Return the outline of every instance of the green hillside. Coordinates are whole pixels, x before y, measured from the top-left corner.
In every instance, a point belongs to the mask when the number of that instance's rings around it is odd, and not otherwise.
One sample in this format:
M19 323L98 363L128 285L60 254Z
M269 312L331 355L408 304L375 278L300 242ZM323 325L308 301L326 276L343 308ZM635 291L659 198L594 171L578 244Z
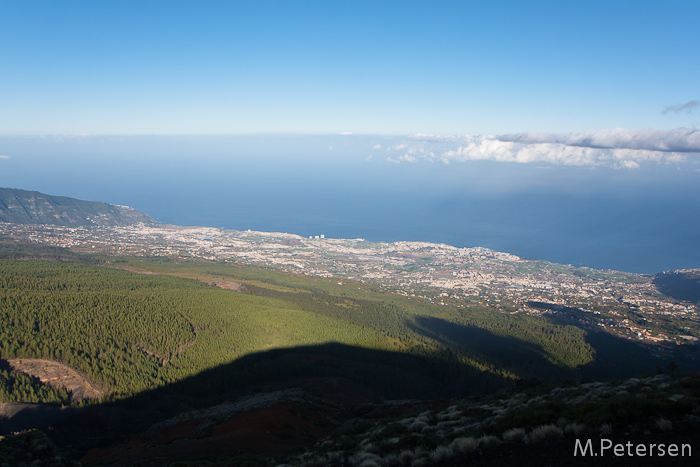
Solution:
M64 362L117 399L175 382L234 363L233 370L215 374L217 383L235 373L239 385L247 384L242 373L252 381L271 381L283 377L332 375L358 381L382 396L423 397L477 393L533 378L544 380L579 377L609 378L654 371L659 362L639 347L603 334L589 334L576 327L541 318L515 316L485 308L453 308L407 299L369 285L287 274L271 270L220 263L113 258L101 265L73 262L0 260L0 357L5 358L42 358ZM239 284L239 291L221 289L210 284L222 279ZM289 355L301 353L305 356L280 359L280 352ZM366 364L378 358L383 360L381 367ZM323 358L334 353L334 364ZM332 343L343 347L321 346Z
M109 391L121 394L129 394L177 380L252 352L275 347L320 343L335 339L345 342L370 345L378 339L376 333L319 316L284 301L224 291L196 281L164 276L142 275L110 268L54 262L0 260L0 352L4 358L17 357L56 359L66 363Z
M142 222L147 224L155 222L151 217L130 207L113 205L101 202L84 201L66 197L48 195L33 191L5 188L0 188L0 222L4 222L20 224L48 224L73 227L84 226L117 226L130 225Z

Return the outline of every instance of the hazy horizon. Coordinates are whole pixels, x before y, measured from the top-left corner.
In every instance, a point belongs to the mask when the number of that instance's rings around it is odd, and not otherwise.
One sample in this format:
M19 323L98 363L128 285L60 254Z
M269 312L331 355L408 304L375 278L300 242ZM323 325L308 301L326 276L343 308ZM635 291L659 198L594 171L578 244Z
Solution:
M532 258L642 272L699 266L700 146L697 48L693 34L700 4L690 1L653 4L594 2L575 4L550 1L473 3L457 1L311 2L97 2L0 2L0 22L5 38L0 46L5 71L0 78L0 185L132 206L168 223L313 233L383 240L427 240L463 246L483 246Z
M20 156L1 161L5 169L0 174L0 186L33 190L53 195L132 206L165 223L295 233L303 236L323 234L338 238L363 238L374 241L431 241L462 247L485 247L526 257L582 266L649 273L670 269L697 267L700 263L700 243L696 241L700 222L700 173L694 160L628 160L640 164L635 168L621 168L621 159L602 159L595 165L567 165L553 161L523 162L488 160L431 160L426 151L408 153L408 143L419 144L416 138L347 135L325 136L257 136L183 137L100 137L73 139L0 137L0 143ZM441 152L457 152L463 140L443 146Z

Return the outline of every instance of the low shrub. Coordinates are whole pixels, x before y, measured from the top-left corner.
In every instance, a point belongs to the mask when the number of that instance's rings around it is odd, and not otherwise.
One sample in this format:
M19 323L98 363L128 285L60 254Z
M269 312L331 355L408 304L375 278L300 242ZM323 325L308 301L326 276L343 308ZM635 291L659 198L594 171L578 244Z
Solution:
M552 424L547 425L542 425L537 427L531 431L527 438L527 443L537 443L542 442L549 441L561 438L563 435L563 430L556 425Z
M503 433L502 437L505 442L512 443L519 443L524 442L526 434L525 429L521 428L513 428L508 430Z

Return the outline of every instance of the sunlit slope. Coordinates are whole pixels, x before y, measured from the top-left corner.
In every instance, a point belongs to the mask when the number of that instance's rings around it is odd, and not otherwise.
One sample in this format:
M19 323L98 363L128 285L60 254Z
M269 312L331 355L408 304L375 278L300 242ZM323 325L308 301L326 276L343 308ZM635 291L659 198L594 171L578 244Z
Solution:
M101 258L102 265L72 262L0 260L0 357L5 358L47 358L64 362L113 395L127 395L180 380L245 356L276 348L287 348L334 342L349 346L390 352L386 358L401 353L423 358L420 365L430 365L430 360L452 368L455 387L467 392L477 390L482 382L498 377L502 382L533 378L548 380L569 377L607 378L653 370L656 363L637 346L605 336L592 335L575 326L556 323L545 317L516 316L481 307L455 308L402 297L372 285L289 274L266 269L212 262L177 262L155 258ZM332 372L352 378L351 362L346 370L336 368ZM239 290L223 290L211 284L223 281ZM270 366L271 379L278 371Z
M271 269L248 267L222 263L175 261L151 258L132 258L125 264L138 269L214 282L218 280L231 280L244 285L249 293L279 298L321 315L375 330L396 343L398 348L420 353L434 353L444 351L455 354L465 363L484 370L494 371L512 377L548 376L540 363L544 362L557 368L576 368L594 362L596 350L586 342L586 332L574 326L556 324L547 319L505 313L479 306L464 308L437 305L395 294L389 289L366 283L289 274Z
M173 277L137 274L123 270L73 263L0 260L0 351L3 358L18 357L57 359L87 375L94 382L119 393L130 393L182 378L249 353L270 348L336 341L360 345L371 345L378 341L378 333L303 310L292 303L272 298L260 297L221 290L200 282Z

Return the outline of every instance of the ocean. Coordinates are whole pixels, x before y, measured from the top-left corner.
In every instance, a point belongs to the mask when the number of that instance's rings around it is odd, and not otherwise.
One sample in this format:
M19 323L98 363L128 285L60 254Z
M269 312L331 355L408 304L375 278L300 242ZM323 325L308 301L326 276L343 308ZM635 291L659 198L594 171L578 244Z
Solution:
M0 137L0 153L10 156L0 161L0 186L132 206L165 223L294 233L305 236L322 234L334 238L363 238L370 241L427 241L463 247L484 247L529 258L579 266L651 274L671 269L700 268L700 173L692 163L680 168L653 163L636 170L508 163L488 161L448 164L423 160L399 163L389 161L385 148L402 140L398 137L360 136L250 136L42 138Z

